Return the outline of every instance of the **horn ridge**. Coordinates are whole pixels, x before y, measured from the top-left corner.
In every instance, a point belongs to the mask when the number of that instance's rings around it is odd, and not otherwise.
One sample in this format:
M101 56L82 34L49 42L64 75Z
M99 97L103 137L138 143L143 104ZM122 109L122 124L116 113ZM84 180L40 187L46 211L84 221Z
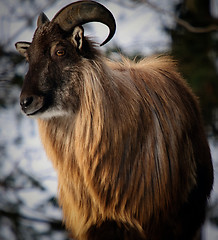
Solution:
M94 1L89 1L85 0L87 1L78 1L70 4L60 10L54 17L52 21L53 22L58 23L61 28L65 31L69 31L73 29L75 27L79 25L82 25L89 22L99 22L104 24L108 27L110 31L108 36L104 42L99 46L101 46L107 43L114 36L116 28L116 23L114 18L111 12L105 7L101 4Z

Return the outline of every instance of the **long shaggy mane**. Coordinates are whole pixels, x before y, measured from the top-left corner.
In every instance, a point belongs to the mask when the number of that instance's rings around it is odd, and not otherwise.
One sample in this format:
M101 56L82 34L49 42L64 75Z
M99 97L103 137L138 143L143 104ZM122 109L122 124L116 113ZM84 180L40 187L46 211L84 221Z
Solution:
M175 61L167 56L147 58L137 63L126 59L119 63L98 57L94 60L85 60L78 79L82 86L80 96L80 108L74 116L68 116L53 118L49 120L38 120L41 137L49 157L52 161L58 173L60 202L63 208L64 217L68 228L74 233L75 237L85 238L87 232L92 225L99 225L106 220L115 220L126 226L136 229L144 236L150 231L156 231L152 228L174 216L182 204L188 200L188 195L197 183L197 173L196 158L204 167L204 159L208 157L204 150L207 144L204 140L196 141L199 137L199 132L203 133L201 126L199 112L197 100L182 78L178 73Z

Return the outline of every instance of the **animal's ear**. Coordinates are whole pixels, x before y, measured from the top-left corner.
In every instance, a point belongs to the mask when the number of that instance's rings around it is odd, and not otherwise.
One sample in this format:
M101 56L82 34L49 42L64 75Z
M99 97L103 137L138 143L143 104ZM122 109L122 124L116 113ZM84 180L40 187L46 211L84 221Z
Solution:
M76 47L77 48L80 50L82 47L83 42L84 38L84 31L83 27L79 26L76 26L73 31L72 37L71 40L72 42Z
M31 44L30 42L17 42L15 45L16 48L19 53L26 58L27 58L27 50Z
M47 16L42 12L39 16L37 22L37 27L39 27L48 22L50 22Z

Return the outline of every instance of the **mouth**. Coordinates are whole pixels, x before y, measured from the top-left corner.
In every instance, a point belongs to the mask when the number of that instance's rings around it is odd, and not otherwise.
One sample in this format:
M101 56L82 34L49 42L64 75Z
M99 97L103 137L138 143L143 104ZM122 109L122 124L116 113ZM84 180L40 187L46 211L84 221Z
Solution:
M57 109L58 108L52 108L51 106L51 108L44 110L44 107L42 111L42 109L40 109L32 113L26 114L28 117L44 119L45 120L53 118L65 117L65 119L68 115L66 111Z
M41 112L41 110L42 108L39 109L33 112L27 113L24 111L25 114L29 117L34 116Z

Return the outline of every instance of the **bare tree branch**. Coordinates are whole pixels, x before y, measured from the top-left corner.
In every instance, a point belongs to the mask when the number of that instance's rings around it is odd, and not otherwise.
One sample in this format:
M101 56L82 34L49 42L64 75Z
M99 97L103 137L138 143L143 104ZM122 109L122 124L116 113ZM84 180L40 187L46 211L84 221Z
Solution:
M184 20L177 17L176 15L169 11L165 9L159 7L155 4L152 3L148 0L135 0L135 1L146 4L153 9L158 12L164 14L166 14L175 20L175 22L182 26L190 32L195 33L205 33L214 31L218 31L218 25L216 24L212 24L206 27L195 27L191 25L191 24Z
M33 222L38 222L48 224L54 229L59 230L65 230L64 224L63 224L61 220L49 219L47 219L43 218L43 219L35 217L31 217L29 216L23 215L17 212L11 212L6 210L0 209L0 216L4 216L13 219L19 218Z

